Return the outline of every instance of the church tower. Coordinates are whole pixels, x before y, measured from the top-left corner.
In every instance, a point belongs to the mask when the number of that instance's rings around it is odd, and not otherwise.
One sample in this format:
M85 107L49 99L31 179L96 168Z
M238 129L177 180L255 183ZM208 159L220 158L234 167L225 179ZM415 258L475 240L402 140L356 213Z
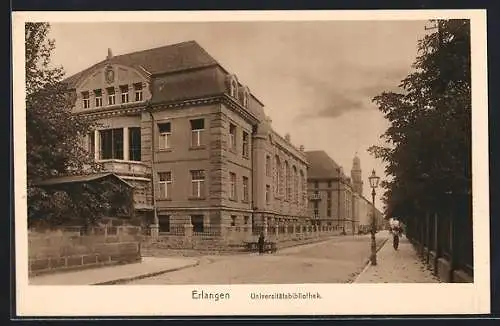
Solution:
M362 172L360 162L360 160L356 153L354 158L353 161L353 165L351 171L351 177L353 185L355 191L362 196L363 194L363 187Z

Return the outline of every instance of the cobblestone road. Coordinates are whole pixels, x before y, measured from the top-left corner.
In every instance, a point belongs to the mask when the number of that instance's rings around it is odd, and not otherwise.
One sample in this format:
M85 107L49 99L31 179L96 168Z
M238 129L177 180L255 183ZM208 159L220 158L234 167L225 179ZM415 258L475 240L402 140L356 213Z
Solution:
M140 280L134 281L128 284L233 284L256 283L343 283L352 281L364 268L370 252L370 236L340 236L324 242L283 249L275 254L258 255L253 254L226 256L206 256L201 259L201 263L196 267L186 269ZM382 243L385 237L379 237L378 242Z

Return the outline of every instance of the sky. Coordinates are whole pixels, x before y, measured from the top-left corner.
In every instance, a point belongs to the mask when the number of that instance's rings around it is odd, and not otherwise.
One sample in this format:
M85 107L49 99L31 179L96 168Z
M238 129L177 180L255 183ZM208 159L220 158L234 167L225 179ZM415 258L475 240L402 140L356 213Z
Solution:
M54 39L56 47L52 57L53 64L64 67L68 77L106 58L109 47L114 55L118 55L190 40L195 40L228 71L237 75L239 81L248 86L253 94L264 103L266 113L272 120L272 126L280 135L290 134L292 143L297 146L304 145L305 150L323 150L343 168L346 174L350 175L353 157L357 153L361 161L365 197L371 199L368 178L373 168L382 179L386 179L383 163L369 154L367 150L370 146L383 144L380 136L388 128L388 123L372 101L373 97L384 91L396 90L400 82L410 71L417 54L417 43L425 34L426 21L379 21L370 21L204 22L140 23L52 23L49 37ZM376 205L379 210L383 208L380 198L384 190L378 188Z

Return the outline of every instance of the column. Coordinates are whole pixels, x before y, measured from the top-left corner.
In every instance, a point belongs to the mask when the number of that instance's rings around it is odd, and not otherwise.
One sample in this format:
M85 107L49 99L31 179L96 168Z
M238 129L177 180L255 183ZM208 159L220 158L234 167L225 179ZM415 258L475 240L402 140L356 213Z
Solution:
M100 144L100 134L98 130L94 130L94 155L95 161L97 161L99 160Z
M129 129L128 127L124 127L123 130L123 158L125 161L129 161Z

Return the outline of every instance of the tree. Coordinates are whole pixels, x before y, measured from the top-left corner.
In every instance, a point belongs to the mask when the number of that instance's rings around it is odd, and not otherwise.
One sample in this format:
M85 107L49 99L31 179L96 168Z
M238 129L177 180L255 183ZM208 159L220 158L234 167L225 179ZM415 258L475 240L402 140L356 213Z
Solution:
M90 172L94 172L99 169L83 146L82 138L95 126L95 122L72 114L72 96L68 93L62 79L64 72L62 67L50 67L50 55L55 46L54 41L47 38L50 27L48 23L27 23L25 28L26 46L26 107L27 129L27 171L29 180L69 174L79 174L86 169Z
M82 117L73 115L72 110L74 95L67 91L67 87L63 81L64 71L62 67L51 67L50 55L55 47L55 41L47 38L51 26L47 23L26 23L25 28L26 60L26 112L28 204L28 216L29 222L41 221L52 226L62 224L67 220L73 217L83 219L90 223L106 213L113 196L104 188L100 189L100 193L94 192L89 189L71 189L52 191L36 186L37 181L52 177L71 175L90 174L100 171L102 167L94 162L93 158L83 145L82 138L97 126L96 122ZM88 207L89 211L82 213L82 207ZM128 204L124 202L116 202L117 205ZM120 189L114 189L119 192L124 191ZM131 200L129 195L126 200Z
M372 99L391 124L382 137L386 142L386 147L372 146L369 150L374 156L383 160L386 164L385 173L391 178L386 184L387 190L384 197L387 213L403 218L415 217L420 212L435 212L452 209L466 198L470 201L472 180L471 169L471 104L470 29L469 20L437 20L437 30L425 36L418 44L419 53L413 66L414 70L399 84L401 92L384 92ZM451 203L448 207L443 203Z

